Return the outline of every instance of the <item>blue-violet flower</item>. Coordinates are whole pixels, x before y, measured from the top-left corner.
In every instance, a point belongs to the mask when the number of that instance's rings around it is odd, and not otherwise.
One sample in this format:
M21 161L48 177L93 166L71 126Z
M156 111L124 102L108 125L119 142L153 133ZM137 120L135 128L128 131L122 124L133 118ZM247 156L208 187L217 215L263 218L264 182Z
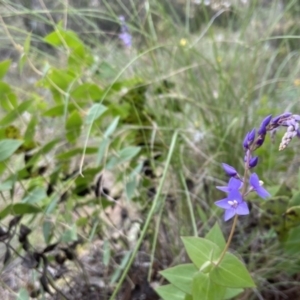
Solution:
M214 203L219 207L225 209L224 220L226 221L230 219L236 215L248 215L249 213L249 209L247 204L243 199L241 193L237 190L233 190L228 194L227 198L217 201Z
M250 189L256 191L257 194L262 198L266 198L270 196L270 194L266 189L262 187L262 181L260 181L258 175L256 173L252 173L249 180L251 187Z

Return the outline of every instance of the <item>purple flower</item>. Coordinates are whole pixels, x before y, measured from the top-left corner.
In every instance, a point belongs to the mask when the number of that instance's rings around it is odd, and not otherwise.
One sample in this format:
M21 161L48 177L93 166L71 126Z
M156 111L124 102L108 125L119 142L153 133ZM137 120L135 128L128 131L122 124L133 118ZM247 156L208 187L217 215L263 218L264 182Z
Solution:
M242 186L243 185L242 181L233 177L231 177L227 186L216 186L216 188L227 193L228 193L234 190L238 191Z
M259 135L258 139L256 141L256 145L255 149L256 149L262 146L264 142L265 138L265 135Z
M255 138L256 132L255 128L253 129L249 132L246 135L244 139L243 144L244 149L249 149L249 147L253 142Z
M125 18L124 16L119 16L119 19L121 23L121 33L119 35L120 40L122 41L125 47L131 47L132 43L132 37L129 32L128 26L126 25Z
M249 209L247 203L243 200L242 196L238 190L233 190L228 194L227 198L217 201L214 203L219 207L225 209L224 220L226 221L230 219L236 215L248 215L249 213Z
M237 175L237 171L231 166L227 164L223 163L222 165L224 170L228 176L229 176L233 177Z
M300 115L293 115L293 117L298 123L300 120Z
M270 194L266 189L262 187L262 183L259 179L258 175L256 173L252 173L254 174L251 174L250 179L249 181L251 186L251 190L257 191L255 192L262 198L266 198L270 196Z
M119 36L120 39L123 43L125 47L131 47L132 43L132 36L127 32L122 32L124 33L120 33Z
M255 128L251 130L248 135L248 142L250 146L253 142L255 138L256 132Z
M279 126L280 125L279 122L281 119L284 119L289 117L293 114L289 112L285 113L284 113L272 119L271 124L275 124Z
M254 157L252 157L249 162L249 168L253 168L257 165L258 161L258 157L256 156Z
M270 116L265 117L262 122L259 129L258 130L258 135L265 135L267 131L266 127L268 126L272 118L272 115L268 115Z

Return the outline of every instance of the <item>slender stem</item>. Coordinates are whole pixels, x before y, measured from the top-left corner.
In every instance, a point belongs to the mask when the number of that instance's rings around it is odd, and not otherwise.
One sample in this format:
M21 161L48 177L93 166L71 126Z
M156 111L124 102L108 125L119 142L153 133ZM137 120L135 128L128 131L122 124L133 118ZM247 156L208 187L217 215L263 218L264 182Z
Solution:
M227 242L223 251L217 263L216 262L216 266L218 266L224 257L230 245L235 229L237 223L238 215L235 215L232 226L229 237L228 238Z
M175 147L177 141L178 131L176 130L173 135L168 155L162 177L159 183L159 186L151 207L142 230L139 238L136 243L135 248L133 249L129 259L119 280L109 300L115 300L118 292L120 289L122 284L125 279L140 247L154 214L159 203L163 187L167 174L171 161Z

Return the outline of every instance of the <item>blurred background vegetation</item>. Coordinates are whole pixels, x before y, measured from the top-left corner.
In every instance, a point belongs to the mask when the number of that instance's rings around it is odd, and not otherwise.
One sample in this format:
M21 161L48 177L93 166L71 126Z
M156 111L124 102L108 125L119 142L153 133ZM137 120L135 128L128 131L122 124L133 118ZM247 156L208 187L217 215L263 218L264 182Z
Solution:
M197 234L202 237L218 219L226 235L231 224L223 224L220 210L212 204L223 196L214 187L228 181L221 168L222 161L242 172L244 155L242 145L245 134L254 127L258 127L263 117L289 111L299 115L300 75L299 45L300 35L300 0L219 1L183 0L90 0L26 0L14 1L2 0L0 4L0 137L2 142L0 152L0 194L2 198L0 208L3 271L1 275L1 299L28 299L32 297L52 299L160 299L153 289L164 282L158 272L186 260L180 236ZM241 218L232 248L244 260L256 283L257 289L244 291L235 299L296 299L300 297L299 274L300 235L294 230L284 224L283 217L290 201L299 206L299 158L298 153L299 141L295 140L285 151L279 153L280 131L273 141L269 138L258 152L259 162L256 172L277 198L266 207L253 199L251 216ZM131 44L125 44L120 35L124 30L131 38Z

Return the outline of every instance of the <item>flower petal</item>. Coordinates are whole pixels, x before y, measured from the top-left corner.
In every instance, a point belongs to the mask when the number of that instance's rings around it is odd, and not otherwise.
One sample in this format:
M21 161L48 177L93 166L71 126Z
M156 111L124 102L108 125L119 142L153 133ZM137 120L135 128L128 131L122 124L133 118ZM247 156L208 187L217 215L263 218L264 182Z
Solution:
M236 190L240 189L242 185L242 181L238 179L232 177L232 179L231 177L228 184L229 190Z
M225 212L224 217L224 221L227 221L236 215L236 209L232 208L228 209L226 209Z
M257 194L261 197L264 198L268 198L266 197L272 196L270 194L264 187L260 186L260 187L256 189Z
M229 187L227 186L216 186L216 188L224 192L229 193Z
M258 157L256 156L254 157L252 157L249 162L249 167L252 168L253 168L257 165L258 161Z
M230 209L231 207L232 206L228 203L228 199L226 198L215 202L215 206L216 205L221 208L226 209Z
M236 209L236 214L241 215L248 215L249 213L249 209L247 204L244 200L243 202L239 203L238 207Z
M237 175L237 171L231 166L227 164L223 163L222 164L223 168L227 175L231 176L235 176Z
M252 173L249 180L251 186L255 189L259 188L260 186L259 182L259 178L257 174L256 173Z
M265 135L267 131L266 128L269 124L272 118L272 115L268 115L270 116L265 117L262 122L258 131L258 135Z
M228 201L232 201L236 200L239 203L243 201L243 199L241 193L237 190L231 190L228 195L227 200Z

